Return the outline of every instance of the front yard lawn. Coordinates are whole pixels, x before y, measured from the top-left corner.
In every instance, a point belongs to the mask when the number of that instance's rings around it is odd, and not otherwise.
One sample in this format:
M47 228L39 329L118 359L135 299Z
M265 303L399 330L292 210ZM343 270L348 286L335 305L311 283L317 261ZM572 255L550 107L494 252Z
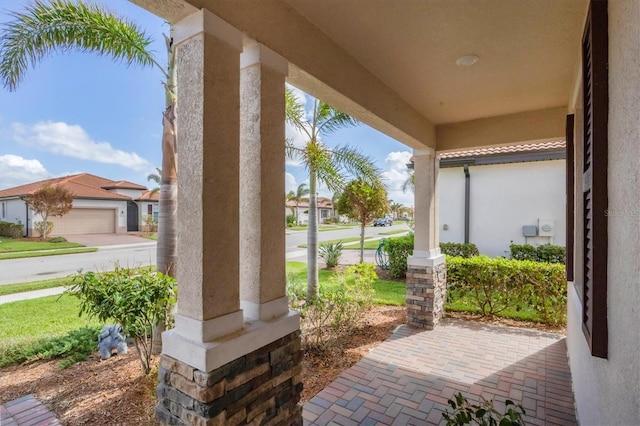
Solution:
M68 242L63 242L55 243L43 241L20 239L0 238L0 259L10 259L36 257L56 255L93 252L98 250L95 248L90 248L78 243Z

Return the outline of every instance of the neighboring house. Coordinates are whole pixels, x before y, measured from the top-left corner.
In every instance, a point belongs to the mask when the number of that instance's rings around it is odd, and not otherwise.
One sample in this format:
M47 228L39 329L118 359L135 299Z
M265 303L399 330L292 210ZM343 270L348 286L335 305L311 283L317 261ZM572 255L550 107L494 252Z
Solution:
M27 208L24 198L38 190L47 184L64 187L72 193L74 198L72 209L62 217L50 217L49 220L55 224L51 235L62 235L104 233L118 233L143 230L144 215L151 214L157 217L158 195L147 190L145 186L125 181L115 181L86 173L51 179L0 190L0 221L25 224L25 235L34 236L34 223L43 219Z
M298 223L299 225L308 224L309 199L305 198L296 203L295 201L288 200L286 203L286 215L292 214L297 217ZM324 223L325 220L331 219L337 215L332 200L325 197L318 197L317 202L317 208L318 212L317 217L320 224Z
M564 246L566 241L566 199L565 182L566 166L565 140L548 142L440 153L438 182L439 204L440 242L473 242L481 253L492 257L508 255L510 243L539 245L547 243Z

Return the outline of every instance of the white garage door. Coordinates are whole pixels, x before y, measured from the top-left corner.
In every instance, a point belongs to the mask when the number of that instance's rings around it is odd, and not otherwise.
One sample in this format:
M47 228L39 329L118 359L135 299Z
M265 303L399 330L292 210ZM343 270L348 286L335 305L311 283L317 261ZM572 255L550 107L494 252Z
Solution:
M104 233L115 233L115 209L101 209L79 208L74 208L62 217L56 217L51 220L54 224L54 228L51 235L66 235L81 234Z

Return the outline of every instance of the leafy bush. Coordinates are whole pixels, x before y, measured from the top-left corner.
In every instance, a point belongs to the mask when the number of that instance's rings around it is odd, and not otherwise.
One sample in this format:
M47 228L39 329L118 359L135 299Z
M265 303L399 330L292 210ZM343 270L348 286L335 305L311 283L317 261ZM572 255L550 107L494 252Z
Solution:
M335 243L327 242L321 243L318 250L320 258L324 260L328 269L337 266L341 258L343 247L342 241Z
M27 344L21 344L10 348L5 351L0 359L0 368L16 363L31 362L59 358L64 358L59 365L62 368L66 368L76 362L84 360L97 349L97 341L100 331L100 327L96 326L92 327L84 327L77 330L70 331L64 335L40 340L35 343Z
M286 223L288 227L291 227L296 225L296 216L293 214L288 214L286 217Z
M561 246L546 244L535 247L529 244L523 244L521 245L511 242L510 247L510 255L511 259L522 260L526 260L551 263L565 263L566 255L566 247Z
M18 224L6 222L0 222L0 236L4 237L13 238L21 238L24 234L24 229L22 224Z
M175 280L168 276L158 273L116 267L115 271L98 274L91 272L83 274L79 272L73 278L72 283L65 292L80 298L80 314L85 313L104 322L112 320L122 325L124 332L134 339L144 374L150 372L151 350L153 343L152 327L157 324L166 323L169 317L169 311L175 302L177 290Z
M51 243L62 243L67 242L67 239L61 236L57 236L52 238L48 241Z
M517 405L512 401L508 399L505 402L506 410L505 414L500 414L494 407L493 402L485 399L479 404L471 404L460 392L455 395L455 400L449 399L448 402L453 409L453 413L449 414L448 410L442 414L447 426L459 426L471 424L473 422L481 426L523 426L524 424L522 417L527 413L520 403Z
M449 242L447 243L440 243L439 245L442 253L446 255L460 257L469 258L473 256L479 256L479 251L475 244L471 243L455 243Z
M387 239L385 246L385 249L388 255L389 261L389 271L392 278L402 278L406 276L407 266L407 257L413 252L414 244L414 235L409 235L407 236Z
M522 305L528 305L536 311L544 322L563 325L566 321L566 282L564 265L499 258L491 259L485 256L476 256L471 258L447 257L448 301L452 302L459 298L467 296L474 300L475 306L482 315L491 317L507 309L520 309Z
M54 226L53 222L47 221L39 221L34 223L34 228L40 237L44 239L44 238L48 237L53 230Z
M323 283L320 284L319 297L311 304L301 304L301 299L296 296L293 296L294 306L299 309L301 317L301 326L303 330L303 338L306 345L321 350L327 346L332 336L347 333L358 324L364 310L369 308L372 304L373 296L373 282L378 278L375 272L375 266L371 264L360 264L347 267L344 271L337 273L331 278L332 286L328 286ZM295 284L288 284L288 290L290 299L294 294L305 293L296 289Z
M146 232L151 233L156 233L158 230L158 220L153 217L155 216L151 215L145 215L143 219L145 224L146 230Z

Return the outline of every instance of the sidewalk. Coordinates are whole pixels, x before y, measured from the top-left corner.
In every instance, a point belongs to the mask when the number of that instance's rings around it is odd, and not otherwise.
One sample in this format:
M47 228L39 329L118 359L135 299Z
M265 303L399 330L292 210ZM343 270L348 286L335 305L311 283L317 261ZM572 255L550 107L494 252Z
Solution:
M62 294L66 288L63 287L56 287L52 288L25 292L15 293L7 295L0 296L0 305L13 302L25 300L29 300L48 296Z

